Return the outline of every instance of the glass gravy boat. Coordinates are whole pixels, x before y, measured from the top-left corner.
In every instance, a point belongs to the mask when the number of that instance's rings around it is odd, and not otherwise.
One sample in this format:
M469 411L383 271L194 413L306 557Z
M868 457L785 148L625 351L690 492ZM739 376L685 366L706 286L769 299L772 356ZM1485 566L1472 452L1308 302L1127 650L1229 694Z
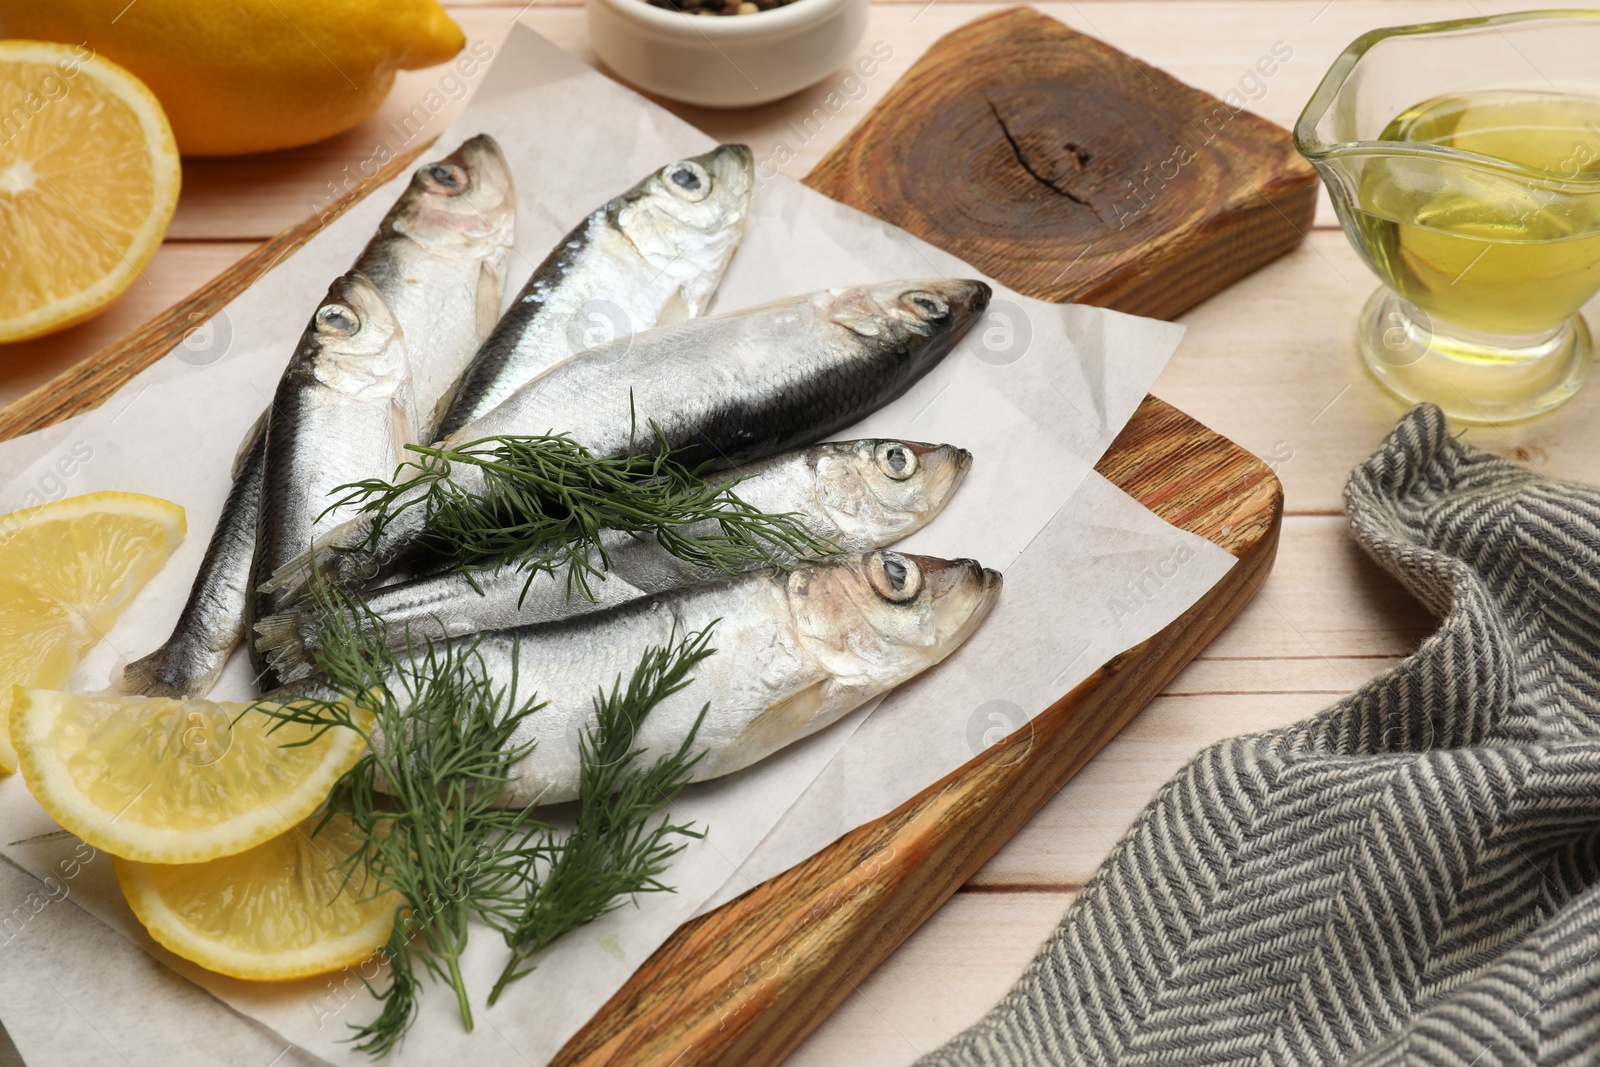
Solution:
M1346 236L1383 284L1363 310L1357 336L1362 357L1381 382L1405 399L1435 401L1452 416L1479 423L1518 419L1550 410L1575 394L1588 369L1593 343L1578 309L1600 290L1600 33L1600 11L1539 11L1379 30L1361 36L1338 58L1315 92L1293 129L1296 147L1321 173Z

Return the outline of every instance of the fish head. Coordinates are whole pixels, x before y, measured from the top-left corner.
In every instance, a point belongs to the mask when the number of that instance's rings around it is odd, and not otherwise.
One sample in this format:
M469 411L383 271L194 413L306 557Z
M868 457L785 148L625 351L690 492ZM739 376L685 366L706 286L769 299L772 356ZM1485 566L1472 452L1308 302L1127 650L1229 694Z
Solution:
M956 446L893 440L869 439L827 443L814 447L811 455L817 500L833 529L831 535L837 547L847 551L863 551L896 541L927 525L945 507L971 466L972 454Z
M909 370L913 377L926 371L947 353L986 308L993 290L983 281L963 279L921 279L825 291L817 296L828 319L866 340L875 349L903 354L909 361Z
M511 169L496 141L485 133L467 139L451 155L422 165L414 172L410 185L384 223L385 231L406 236L436 255L459 255L482 256L495 249L509 249L513 241L516 205Z
M683 307L663 321L696 316L705 310L742 235L748 218L755 185L753 154L745 145L727 144L704 154L670 162L612 201L607 208L608 221L628 239L645 260L678 283Z
M788 595L797 630L808 652L840 683L858 691L883 692L944 659L976 630L998 599L1002 575L968 559L946 560L882 550L855 556L846 556L795 569L788 577Z
M302 343L302 351L309 355L314 375L327 386L354 397L367 398L395 394L409 378L400 326L377 288L362 273L350 272L336 280L312 317Z

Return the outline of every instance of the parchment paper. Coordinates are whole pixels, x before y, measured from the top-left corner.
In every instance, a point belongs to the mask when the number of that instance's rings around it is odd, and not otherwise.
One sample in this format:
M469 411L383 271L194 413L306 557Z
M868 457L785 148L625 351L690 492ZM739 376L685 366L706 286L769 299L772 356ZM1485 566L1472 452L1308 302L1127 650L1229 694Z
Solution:
M543 1064L680 923L707 905L797 861L860 821L881 814L1018 726L1110 657L1173 620L1229 568L1231 555L1166 525L1091 471L1093 464L1126 421L1178 342L1179 327L1091 308L1043 304L998 287L990 315L946 361L904 397L841 436L878 435L957 443L975 452L975 468L946 513L904 547L933 554L974 557L1007 575L999 608L959 654L892 696L749 770L687 791L673 814L710 829L676 861L668 877L678 892L650 895L562 941L493 1011L481 1008L504 951L488 931L480 931L464 967L478 1007L479 1030L465 1035L444 989L432 991L397 1063L436 1064L458 1056ZM242 433L265 403L308 316L331 279L346 269L404 183L376 191L233 303L194 340L137 377L104 407L42 437L0 444L0 461L12 472L0 501L110 489L141 491L179 501L187 507L191 533L179 552L81 666L72 683L84 691L105 687L122 663L147 651L170 631L228 487L228 465ZM499 138L518 177L517 284L580 217L655 166L710 147L707 137L518 25L510 32L471 105L439 143L440 154L480 130ZM729 310L793 292L904 277L976 274L925 243L779 176L762 177L748 234L713 308ZM121 901L107 862L85 864L72 885L77 903L243 1013L331 1064L367 1062L342 1043L345 1022L370 1019L374 1006L353 975L269 987L219 978L172 958L150 942ZM20 843L53 827L15 777L0 784L0 851L40 877L56 871L78 843L56 839ZM192 1001L151 986L145 1015L184 1028L205 1025ZM251 695L237 658L215 693L221 698ZM105 960L63 946L55 966L101 967Z

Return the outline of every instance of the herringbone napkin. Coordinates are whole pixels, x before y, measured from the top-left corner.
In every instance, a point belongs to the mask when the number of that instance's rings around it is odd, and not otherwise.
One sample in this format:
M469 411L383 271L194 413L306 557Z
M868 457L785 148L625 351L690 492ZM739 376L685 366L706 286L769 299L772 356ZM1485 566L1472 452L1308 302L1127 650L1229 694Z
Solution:
M1112 853L1009 995L974 1026L920 1062L924 1065L1471 1064L1600 1064L1600 489L1553 481L1453 439L1439 409L1424 405L1407 414L1376 454L1354 472L1345 494L1352 531L1365 549L1444 621L1415 655L1296 727L1216 743L1167 784Z

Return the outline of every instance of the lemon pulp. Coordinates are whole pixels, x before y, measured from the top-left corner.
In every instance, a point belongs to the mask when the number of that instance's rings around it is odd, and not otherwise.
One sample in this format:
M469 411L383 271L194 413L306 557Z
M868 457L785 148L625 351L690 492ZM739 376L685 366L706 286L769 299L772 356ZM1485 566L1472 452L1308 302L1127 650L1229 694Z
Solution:
M16 756L6 729L14 685L58 687L66 682L79 657L112 626L132 597L160 570L186 532L183 508L157 498L127 493L105 492L84 495L0 516L0 772L16 771Z
M176 145L162 110L149 90L127 71L76 47L27 41L0 41L0 100L12 105L0 120L0 341L21 340L65 327L94 314L127 288L158 248L176 204L181 177Z
M348 818L337 814L315 835L316 819L307 820L278 837L242 853L198 864L165 865L115 859L115 872L127 902L154 939L174 953L218 973L252 980L286 980L319 974L362 963L389 939L399 900L392 892L379 893L357 873L347 886L345 862L359 842Z

